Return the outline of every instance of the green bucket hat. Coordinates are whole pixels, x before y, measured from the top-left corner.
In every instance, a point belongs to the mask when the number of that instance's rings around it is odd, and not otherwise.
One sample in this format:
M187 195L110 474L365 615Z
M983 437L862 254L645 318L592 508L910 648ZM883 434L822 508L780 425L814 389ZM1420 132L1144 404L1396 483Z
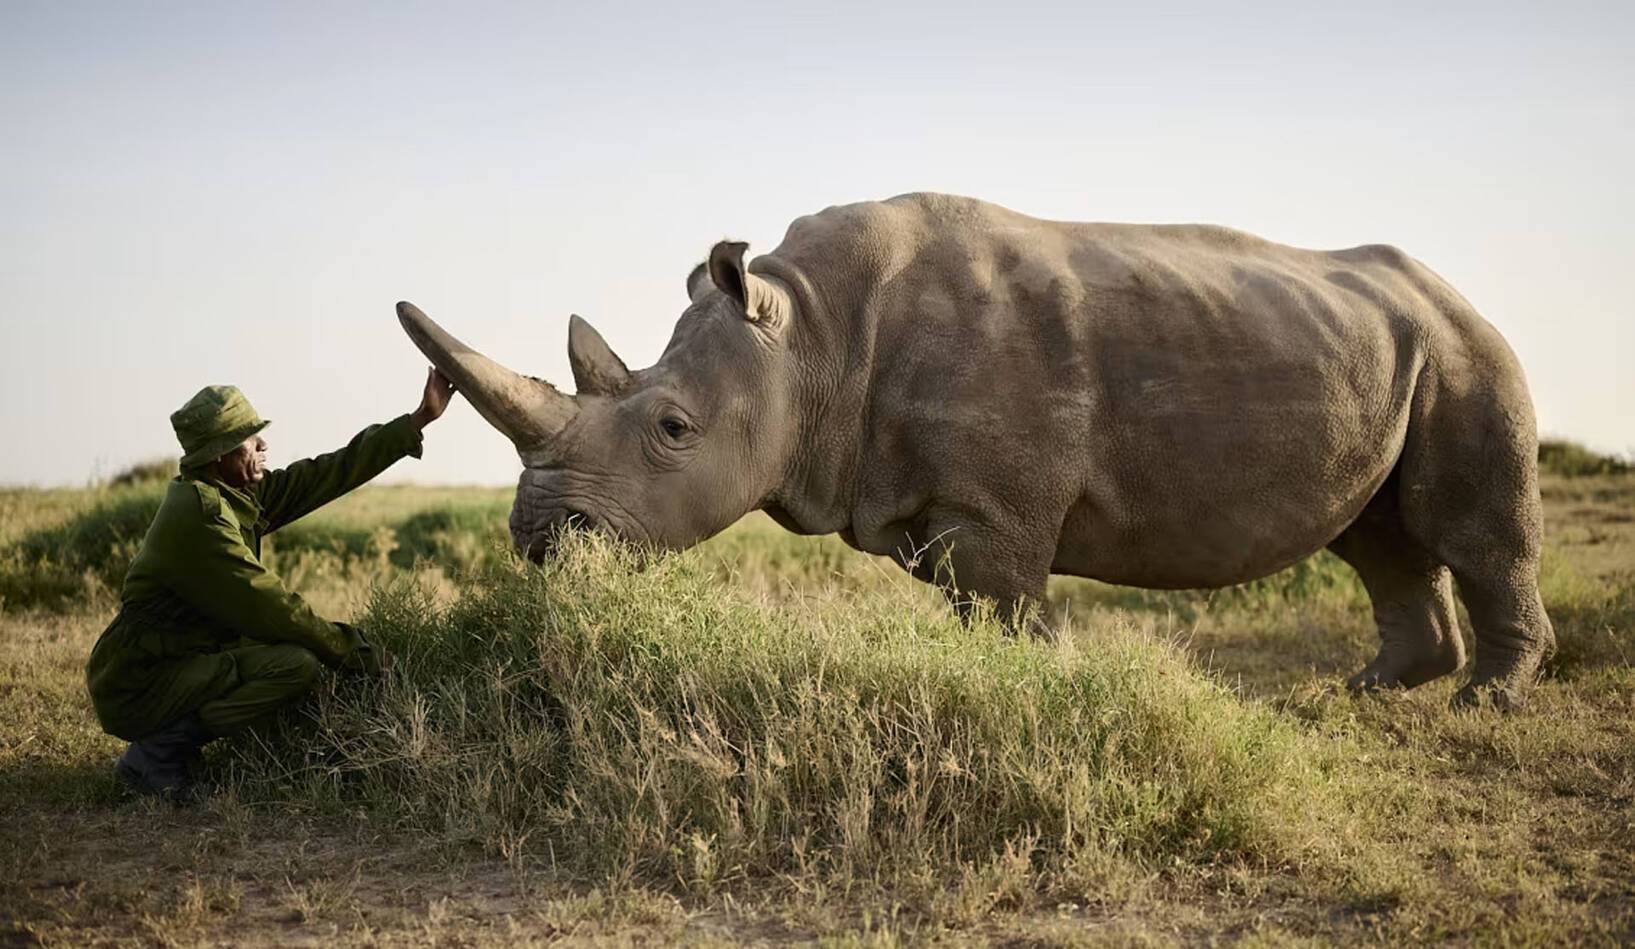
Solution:
M237 447L271 423L260 417L236 386L206 386L169 417L184 453L180 465L187 467L211 462Z

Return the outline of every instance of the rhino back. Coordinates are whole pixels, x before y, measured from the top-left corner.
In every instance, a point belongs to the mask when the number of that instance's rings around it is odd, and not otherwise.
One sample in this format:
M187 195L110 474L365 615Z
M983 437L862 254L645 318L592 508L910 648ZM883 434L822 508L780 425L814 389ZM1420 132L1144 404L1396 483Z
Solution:
M1055 570L1146 586L1208 586L1260 575L1323 547L1354 518L1396 465L1428 348L1468 337L1459 320L1481 320L1434 275L1390 247L1324 252L1292 248L1219 227L1082 224L1038 220L978 201L939 195L907 195L888 202L841 207L796 222L777 254L807 273L829 302L831 340L867 372L861 386L852 529L859 547L889 553L938 505L988 514L1030 531L1059 534Z

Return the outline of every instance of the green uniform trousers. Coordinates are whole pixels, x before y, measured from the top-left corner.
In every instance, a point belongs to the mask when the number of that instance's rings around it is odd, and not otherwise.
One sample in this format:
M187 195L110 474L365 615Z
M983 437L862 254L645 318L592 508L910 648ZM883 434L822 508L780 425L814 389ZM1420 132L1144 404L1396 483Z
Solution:
M195 709L205 727L216 736L232 735L285 707L297 703L311 691L315 680L323 666L316 656L307 649L292 644L257 644L230 650L223 654L232 664L234 686L226 693L206 700ZM184 678L188 668L185 663L178 672Z
M133 741L190 713L195 713L213 736L230 736L284 708L297 703L310 692L323 665L313 652L294 644L253 644L168 662L156 668L138 693L122 696L122 705L130 710L116 735Z

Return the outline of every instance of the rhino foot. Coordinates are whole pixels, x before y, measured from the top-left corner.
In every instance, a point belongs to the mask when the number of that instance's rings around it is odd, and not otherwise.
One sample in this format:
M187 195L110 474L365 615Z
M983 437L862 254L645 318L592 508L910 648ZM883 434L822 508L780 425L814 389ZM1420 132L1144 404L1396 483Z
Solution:
M1459 711L1471 711L1489 708L1503 712L1517 712L1523 710L1527 704L1529 690L1519 687L1514 683L1478 683L1472 682L1459 690L1452 701L1452 707Z
M1059 637L1059 632L1058 628L1037 614L1033 614L1028 617L1025 628L1030 637L1037 642L1048 643L1055 643Z
M1351 693L1362 693L1407 688L1397 675L1377 667L1377 662L1373 662L1346 680L1345 686Z
M1455 671L1463 664L1463 651L1456 639L1441 643L1442 648L1425 650L1400 648L1384 650L1362 670L1347 679L1346 688L1355 693L1397 689L1410 689Z
M1505 661L1494 661L1486 667L1480 660L1470 682L1458 691L1452 702L1455 709L1470 710L1490 708L1505 712L1520 711L1526 707L1529 695L1541 676L1543 661L1550 653L1542 649L1512 653Z

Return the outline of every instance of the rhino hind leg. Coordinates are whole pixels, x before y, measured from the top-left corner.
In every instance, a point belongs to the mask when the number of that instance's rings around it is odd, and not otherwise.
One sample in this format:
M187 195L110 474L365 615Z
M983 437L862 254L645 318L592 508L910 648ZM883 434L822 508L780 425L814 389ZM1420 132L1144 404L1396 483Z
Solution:
M1489 704L1504 711L1523 708L1528 694L1538 678L1544 662L1555 652L1555 637L1535 583L1481 577L1468 580L1460 574L1461 593L1476 632L1477 656L1470 682L1456 695L1456 705L1471 707Z
M1378 656L1346 681L1347 688L1357 692L1399 688L1412 688L1458 670L1465 662L1465 647L1458 628L1450 572L1404 530L1392 491L1384 491L1329 548L1356 570L1370 598L1381 641Z
M1555 652L1555 635L1538 590L1538 498L1535 490L1531 499L1520 497L1510 504L1496 505L1483 516L1469 514L1454 521L1442 542L1442 555L1450 564L1474 631L1476 657L1470 681L1455 697L1456 706L1490 705L1503 710L1522 709L1545 661Z
M1538 575L1542 528L1542 509L1537 483L1537 447L1531 412L1524 393L1498 391L1485 406L1455 405L1471 414L1441 427L1433 416L1417 433L1411 430L1400 468L1402 481L1399 491L1407 530L1451 570L1474 630L1475 656L1471 678L1454 700L1458 706L1489 705L1502 709L1521 709L1555 645L1555 636L1538 590Z

